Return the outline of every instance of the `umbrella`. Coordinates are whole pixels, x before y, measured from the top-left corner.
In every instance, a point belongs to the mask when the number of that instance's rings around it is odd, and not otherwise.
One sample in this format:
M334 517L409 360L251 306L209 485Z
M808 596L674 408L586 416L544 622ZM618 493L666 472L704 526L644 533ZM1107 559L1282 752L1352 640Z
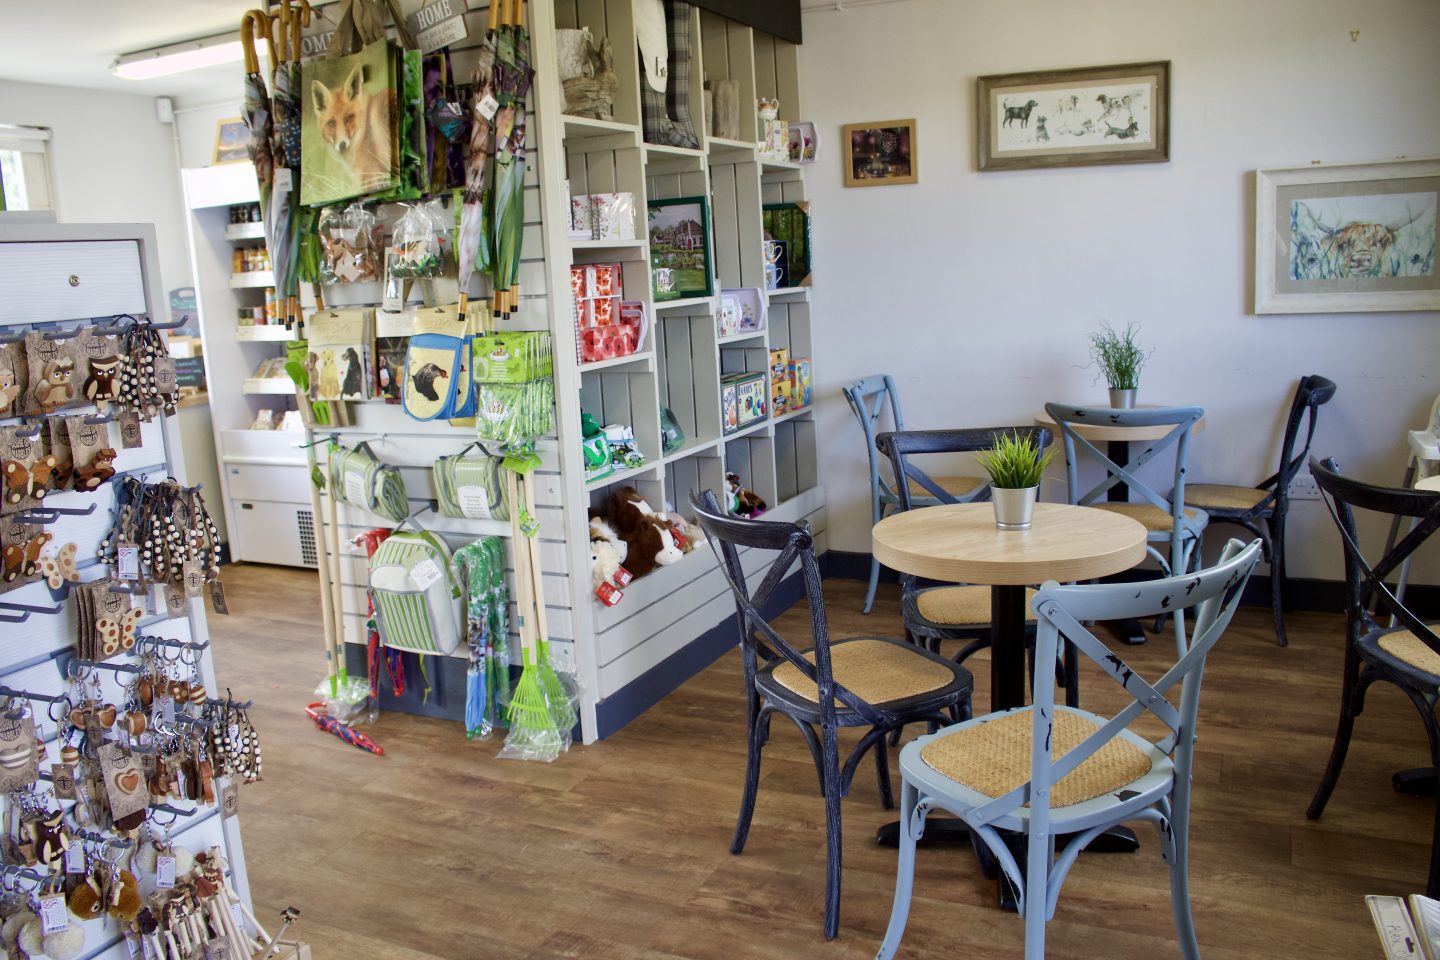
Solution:
M242 112L251 136L246 150L254 166L258 185L261 211L265 211L264 224L267 246L273 249L273 224L269 207L274 173L273 138L273 117L264 79L260 71L254 40L258 37L265 39L271 63L276 62L269 18L260 10L249 10L242 17L240 33L246 71Z
M496 70L497 84L502 106L496 129L496 155L494 235L496 289L505 293L498 297L497 313L512 313L518 303L517 285L524 226L524 196L526 124L525 103L534 75L529 62L529 40L523 24L523 0L515 0L509 29L499 45Z
M298 252L298 230L299 220L297 188L300 148L299 76L291 73L290 40L293 33L298 57L299 23L298 14L291 11L290 0L284 0L277 17L270 27L278 39L279 57L272 57L271 71L272 109L273 114L272 149L274 168L271 193L266 216L269 249L277 296L286 327L293 327L294 317L289 294L294 275L295 257Z
M383 755L385 751L366 735L353 729L353 727L326 713L324 703L316 702L308 705L306 711L319 729L333 734L345 742L377 755Z
M465 184L460 215L460 232L457 248L459 283L459 321L464 322L468 306L468 284L481 252L483 234L485 181L489 134L491 129L490 118L494 116L493 97L497 32L500 10L505 0L491 0L486 40L480 47L472 78L472 93L469 144L465 167Z
M286 323L288 327L300 319L301 313L298 295L299 285L302 225L305 218L299 204L299 185L302 161L301 146L301 29L311 23L311 8L309 0L298 0L298 9L291 9L290 0L285 0L281 10L282 23L288 19L288 54L277 76L275 86L276 117L278 137L282 144L286 167L291 171L291 184L284 244L284 256L275 258L275 266L279 271L282 258L284 279L277 273L277 293L286 297Z

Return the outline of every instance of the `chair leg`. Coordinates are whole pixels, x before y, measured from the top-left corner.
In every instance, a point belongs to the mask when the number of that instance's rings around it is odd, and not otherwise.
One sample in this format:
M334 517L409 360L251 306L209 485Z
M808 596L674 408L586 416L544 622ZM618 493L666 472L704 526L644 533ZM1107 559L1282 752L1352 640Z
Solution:
M1321 780L1306 812L1307 819L1315 820L1321 816L1337 782L1346 757L1353 730L1355 716L1359 713L1357 698L1363 696L1363 688L1358 682L1358 659L1352 649L1348 649L1345 661L1341 709L1332 751Z
M1171 818L1173 854L1170 865L1172 909L1182 960L1199 960L1200 954L1194 926L1188 882L1188 854L1189 786L1177 784Z
M1269 535L1272 604L1272 614L1275 626L1277 646L1288 646L1288 640L1285 628L1284 615L1285 609L1288 604L1288 578L1286 574L1284 556L1284 514L1278 513L1267 520Z
M862 611L865 615L871 613L877 591L880 566L878 559L872 557L869 576L867 591Z
M1053 857L1053 842L1031 842L1027 845L1024 914L1025 941L1024 960L1045 960L1045 936L1048 917L1048 888L1049 870Z
M752 722L748 747L746 776L740 812L730 848L732 853L738 855L743 851L748 835L757 794L763 745L768 736L770 714L764 713Z
M842 782L838 758L838 743L837 732L833 726L826 726L822 732L826 814L827 874L824 923L824 935L826 940L833 939L838 933L841 892L841 824L840 813Z
M915 813L918 802L918 789L902 777L901 793L900 830L896 884L891 916L884 940L877 954L877 960L889 960L893 957L901 942L907 922L913 887L917 826Z
M876 739L874 750L876 763L877 783L883 809L888 811L894 808L894 799L888 762L888 752L885 735Z

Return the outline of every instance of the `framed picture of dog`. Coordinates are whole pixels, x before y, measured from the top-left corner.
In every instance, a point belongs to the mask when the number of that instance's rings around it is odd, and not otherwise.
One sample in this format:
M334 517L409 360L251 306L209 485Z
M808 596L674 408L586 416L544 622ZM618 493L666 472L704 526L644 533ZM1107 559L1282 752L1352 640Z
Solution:
M845 187L908 184L918 182L917 125L914 119L847 124L841 133L845 152L844 183Z
M1440 207L1440 158L1371 163L1322 165L1256 171L1255 312L1265 313L1373 312L1440 309L1440 277L1436 273L1435 251L1437 211Z
M981 171L1169 161L1170 61L983 76L977 79L978 166Z

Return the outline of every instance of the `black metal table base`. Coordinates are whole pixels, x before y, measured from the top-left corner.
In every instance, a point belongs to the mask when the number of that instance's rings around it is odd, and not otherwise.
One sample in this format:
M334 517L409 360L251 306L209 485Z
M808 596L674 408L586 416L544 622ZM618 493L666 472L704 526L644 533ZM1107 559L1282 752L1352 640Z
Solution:
M1440 780L1440 772L1434 767L1426 767L1403 770L1392 775L1392 783L1396 791L1410 795L1433 796L1437 794L1437 780Z

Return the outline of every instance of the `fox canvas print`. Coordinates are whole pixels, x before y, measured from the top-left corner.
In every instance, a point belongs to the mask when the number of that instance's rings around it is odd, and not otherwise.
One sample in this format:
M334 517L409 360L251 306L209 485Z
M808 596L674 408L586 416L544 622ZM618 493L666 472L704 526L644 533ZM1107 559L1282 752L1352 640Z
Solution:
M381 41L371 44L358 53L334 59L313 61L302 64L302 155L301 202L306 205L322 204L388 190L394 183L395 130L394 89L391 72L391 55L388 43Z

